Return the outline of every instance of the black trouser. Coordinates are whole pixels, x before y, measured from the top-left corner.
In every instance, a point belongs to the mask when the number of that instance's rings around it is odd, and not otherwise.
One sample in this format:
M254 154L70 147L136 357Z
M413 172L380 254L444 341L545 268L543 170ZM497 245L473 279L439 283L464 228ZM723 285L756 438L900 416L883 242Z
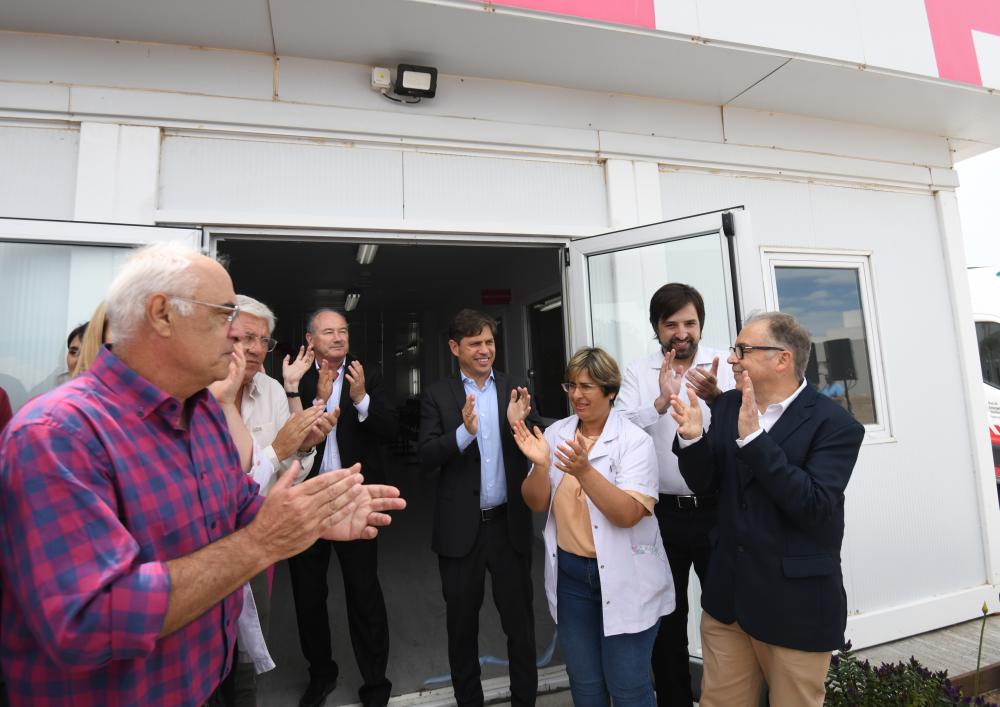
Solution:
M256 696L257 686L256 668L252 662L240 662L238 651L231 673L234 682L232 707L255 707L257 702ZM262 634L267 644L270 613L270 594L268 578L269 571L266 570L250 580L250 584Z
M301 649L310 666L309 671L312 678L336 678L340 670L332 656L330 624L327 608L328 583L327 578L331 547L337 552L344 583L347 620L353 651L364 683L358 692L363 705L386 705L391 691L391 683L386 677L389 649L389 635L386 608L378 577L377 540L332 542L321 539L300 554L288 559Z
M439 556L439 566L446 605L449 660L456 702L461 707L481 707L484 702L480 673L478 636L479 630L479 615L484 596L486 570L490 572L493 597L507 641L512 706L530 706L535 704L537 681L530 553L519 554L510 543L506 516L481 522L473 549L465 556L458 558Z
M676 600L676 610L669 615L662 617L652 656L652 667L656 689L658 707L691 707L693 703L689 665L688 635L687 630L689 573L692 565L701 582L705 581L710 553L709 532L716 524L717 512L715 507L682 509L678 507L676 497L661 495L655 511L672 574Z

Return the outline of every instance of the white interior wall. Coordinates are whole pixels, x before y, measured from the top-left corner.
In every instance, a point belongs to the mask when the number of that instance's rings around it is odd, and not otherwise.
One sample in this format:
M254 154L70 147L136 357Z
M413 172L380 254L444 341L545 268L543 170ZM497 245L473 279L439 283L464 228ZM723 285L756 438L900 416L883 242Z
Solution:
M268 219L312 216L334 222L347 219L375 222L476 223L483 229L516 227L545 229L601 228L608 222L603 169L596 161L548 161L487 156L432 153L330 142L290 139L279 140L234 136L193 137L189 135L169 135L163 140L160 181L160 209L180 211L219 211L244 214L266 214Z
M235 212L254 215L265 213L270 218L281 215L400 220L403 215L403 187L402 155L399 150L357 147L345 143L243 138L239 136L216 136L166 135L162 143L159 182L159 209Z
M7 217L65 219L73 218L79 136L79 129L72 126L26 126L0 124L0 215Z

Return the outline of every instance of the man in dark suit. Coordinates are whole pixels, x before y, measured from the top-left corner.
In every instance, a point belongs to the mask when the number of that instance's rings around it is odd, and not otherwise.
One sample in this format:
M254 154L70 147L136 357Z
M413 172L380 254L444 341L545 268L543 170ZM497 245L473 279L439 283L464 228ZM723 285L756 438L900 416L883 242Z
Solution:
M336 551L343 575L348 623L353 649L364 683L358 692L362 705L386 706L392 685L386 677L389 647L389 637L385 604L377 573L377 545L375 541L357 542L333 542L320 540L303 552L288 559L301 648L309 663L310 683L300 702L300 707L318 707L335 688L339 669L332 656L330 628L327 607L327 574L331 548ZM385 397L378 376L366 372L361 362L349 355L349 334L347 321L340 313L322 308L310 317L306 338L317 363L302 376L298 391L285 389L288 395L302 397L306 405L324 400L328 411L340 408L339 422L325 441L317 446L316 457L310 476L359 463L366 482L373 483L384 475L383 445L395 438L398 423L395 412Z
M511 427L517 420L528 419L529 428L540 422L530 411L530 395L501 372L494 370L496 323L488 315L469 309L458 312L449 331L449 348L458 361L459 375L435 382L422 397L418 453L422 467L428 471L440 468L431 548L438 554L443 593L446 605L449 660L457 705L483 706L478 643L479 612L483 601L486 570L491 574L494 601L507 637L512 705L534 705L537 690L531 564L532 520L519 490L530 466L512 438Z
M824 700L824 682L832 651L843 646L847 612L840 554L844 530L844 494L864 438L864 428L848 412L810 387L803 377L810 353L810 335L792 316L772 311L755 317L741 330L729 359L736 377L737 389L723 394L713 404L711 429L703 433L701 413L693 390L688 389L688 404L674 395L672 413L679 425L675 447L682 475L696 494L717 484L720 495L718 529L702 595L702 636L704 668L700 707L751 707L756 704L762 676L768 683L771 706L820 707Z

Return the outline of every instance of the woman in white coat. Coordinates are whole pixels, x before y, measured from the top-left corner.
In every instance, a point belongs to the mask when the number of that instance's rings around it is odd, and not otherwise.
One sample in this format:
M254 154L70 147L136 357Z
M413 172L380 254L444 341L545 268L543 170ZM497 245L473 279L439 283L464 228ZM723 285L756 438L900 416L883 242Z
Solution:
M543 435L536 427L531 433L521 421L514 429L516 442L533 465L520 490L532 511L549 513L544 533L546 553L545 584L550 610L555 619L575 707L606 707L612 698L616 707L652 707L656 704L648 667L660 617L674 610L673 583L653 510L658 494L658 475L654 446L647 434L611 408L621 385L620 369L612 357L599 348L584 348L575 353L567 365L564 387L575 414L551 425Z

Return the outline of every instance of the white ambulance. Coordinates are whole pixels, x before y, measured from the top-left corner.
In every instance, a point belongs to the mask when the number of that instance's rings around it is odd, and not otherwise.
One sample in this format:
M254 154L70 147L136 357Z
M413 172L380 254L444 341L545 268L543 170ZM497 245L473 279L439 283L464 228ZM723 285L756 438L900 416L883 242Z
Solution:
M985 396L987 403L995 472L998 484L1000 484L1000 267L980 267L968 269L973 311L979 349Z

